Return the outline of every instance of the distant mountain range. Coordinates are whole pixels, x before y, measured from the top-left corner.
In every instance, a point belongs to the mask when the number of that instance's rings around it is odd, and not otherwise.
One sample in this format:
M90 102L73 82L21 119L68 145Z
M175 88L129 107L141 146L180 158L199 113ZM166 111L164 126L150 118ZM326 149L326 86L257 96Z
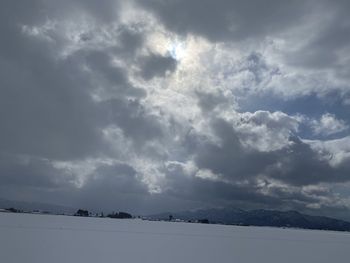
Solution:
M170 214L174 219L178 219L188 221L197 221L205 219L208 219L210 223L228 224L232 225L255 226L262 226L285 227L309 229L331 230L338 231L350 231L350 222L322 216L313 216L300 213L296 211L257 210L249 210L249 211L238 209L205 209L201 210L184 211L173 213L163 213L149 216L150 219L169 220Z
M196 222L207 222L207 220L211 223L235 225L248 226L261 226L284 227L310 229L314 229L340 231L350 231L350 222L323 216L315 216L307 215L296 211L258 210L247 210L228 208L213 208L211 209L204 209L176 212L169 212L151 215L150 215L145 218L156 220L169 220L169 215L174 220L178 219L186 221ZM0 199L0 208L14 208L25 211L33 211L37 210L41 211L45 211L57 214L72 214L77 210L73 208L43 203L36 203L13 201L4 199Z

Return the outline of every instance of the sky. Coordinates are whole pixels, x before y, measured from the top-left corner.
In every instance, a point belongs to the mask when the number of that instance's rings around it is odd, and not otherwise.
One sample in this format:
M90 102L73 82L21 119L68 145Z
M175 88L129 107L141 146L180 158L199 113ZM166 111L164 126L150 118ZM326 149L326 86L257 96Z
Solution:
M244 209L266 209L293 210L350 219L350 31L350 2L345 1L211 0L110 0L62 1L46 0L16 1L4 0L0 4L0 198L30 202L39 202L107 211L123 210L142 214L212 207L236 207Z

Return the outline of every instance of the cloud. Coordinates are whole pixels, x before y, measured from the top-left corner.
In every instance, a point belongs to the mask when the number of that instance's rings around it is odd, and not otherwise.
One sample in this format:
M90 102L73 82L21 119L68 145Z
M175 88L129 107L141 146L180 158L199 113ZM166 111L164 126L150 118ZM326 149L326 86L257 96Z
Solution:
M190 203L196 200L202 207L221 206L245 207L247 209L267 208L272 206L278 209L294 209L317 214L320 208L324 209L325 214L330 211L338 211L335 213L340 215L339 211L342 209L347 209L342 199L331 193L327 186L317 185L319 186L294 186L266 177L261 177L239 180L226 181L219 177L214 178L197 176L202 170L197 170L193 171L195 175L191 176L186 169L189 164L181 163L172 164L167 174L169 187L163 195L174 196L180 199L184 199L184 204Z
M329 161L326 154L318 151L314 151L310 145L302 141L291 133L282 147L267 151L262 151L256 145L255 148L245 146L246 135L243 132L243 136L233 128L233 125L223 120L214 120L211 124L215 135L219 138L219 143L208 141L210 140L200 140L195 143L194 159L195 163L199 169L207 169L225 179L231 181L263 177L273 178L287 184L298 185L315 185L324 182L330 182L347 181L350 179L345 172L347 168L343 166L333 167ZM262 141L270 136L270 132L264 132L260 134ZM194 146L190 144L192 149Z
M331 68L338 68L346 67L346 63L342 64L347 61L347 56L343 57L342 56L347 49L350 39L348 35L350 28L348 24L347 11L349 8L349 4L345 1L339 1L336 6L329 1L322 1L320 7L319 5L317 13L324 13L325 15L323 19L315 18L315 22L322 24L324 26L316 28L318 29L303 40L302 40L295 51L288 54L288 59L290 63L294 63L298 66L302 66L308 68L320 69Z
M326 113L321 116L320 121L314 120L311 122L311 126L313 131L316 135L325 135L325 136L334 134L342 132L348 129L348 125L346 124L344 120L338 120L334 114Z
M241 72L240 80L248 78L247 89L252 89L262 82L257 92L272 92L286 99L314 94L324 97L335 91L346 102L348 98L348 80L349 58L348 54L349 38L349 25L347 15L349 8L348 3L341 1L336 4L326 1L315 2L311 1L291 1L287 4L282 4L278 1L269 1L262 4L258 1L250 1L246 3L242 1L193 1L138 1L141 7L151 11L167 29L183 36L193 36L203 37L219 45L224 43L231 47L238 47L240 53L247 52L260 52L267 61L268 69L261 66ZM257 57L249 59L252 63L257 63ZM260 74L265 71L264 75ZM224 57L224 61L228 59ZM270 74L266 74L270 70Z
M147 140L158 139L158 140L163 136L162 125L159 121L156 115L153 115L147 111L139 101L135 100L128 100L112 99L103 103L107 115L111 125L115 125L123 130L125 137L128 137L132 139L132 141L140 143L146 142Z
M294 134L298 131L299 121L297 117L290 116L282 112L275 112L271 113L267 111L257 111L253 113L247 112L241 114L241 122L238 126L237 129L241 135L243 143L253 148L262 151L271 151L281 149L290 144L289 137Z
M348 136L338 139L327 140L321 141L323 140L307 140L306 142L316 151L324 155L328 159L330 164L334 167L344 167L346 170L347 163L350 157L349 136Z
M90 1L35 1L18 4L2 3L0 10L0 31L4 38L0 43L0 184L2 198L38 201L42 199L59 204L108 210L120 209L146 213L203 207L234 205L244 208L286 208L309 211L343 211L350 207L348 199L339 194L339 183L346 188L349 181L348 116L348 34L347 3L330 4L326 1L287 2L229 1L103 1Z
M48 47L32 41L18 34L19 38L13 39L15 43L19 42L20 47L13 47L12 56L7 48L5 53L1 54L2 59L0 64L1 72L2 93L0 110L1 120L3 127L0 137L1 148L11 153L32 154L43 157L66 158L73 158L94 152L101 143L98 130L95 124L99 122L99 112L96 105L86 92L90 86L81 70L73 59L62 62L57 64L46 51Z
M74 183L74 178L68 174L64 175L57 169L53 165L50 161L43 159L35 158L27 156L14 156L2 154L1 156L0 169L0 178L1 186L11 187L22 186L27 186L35 188L43 188L54 189L59 188L66 187Z
M94 209L97 209L111 211L128 210L132 209L133 211L140 209L138 203L143 203L143 199L149 196L147 185L137 178L137 172L130 165L122 163L117 163L115 164L103 164L96 167L96 168L90 176L88 180L85 181L83 186L78 191L78 196L76 197L78 200L76 205L85 206L89 206Z
M292 1L287 4L283 4L278 1L269 1L263 4L259 1L249 1L251 2L221 0L216 2L208 1L199 1L195 0L189 1L181 1L172 2L168 1L146 1L148 2L139 1L139 4L154 13L167 28L181 34L195 34L202 35L213 41L232 40L242 40L257 36L261 37L268 33L281 31L285 28L291 26L302 19L307 13L307 4L294 1Z
M143 57L140 59L141 69L141 74L144 79L148 80L154 77L155 77L159 76L164 77L167 72L171 72L175 70L176 68L176 61L173 57L169 56L164 56L153 54L149 54L151 55Z

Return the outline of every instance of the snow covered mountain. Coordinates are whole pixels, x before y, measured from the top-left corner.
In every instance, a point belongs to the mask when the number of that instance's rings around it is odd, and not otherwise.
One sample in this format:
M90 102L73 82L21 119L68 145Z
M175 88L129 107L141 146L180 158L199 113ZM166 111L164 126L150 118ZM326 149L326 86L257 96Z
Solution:
M350 223L342 220L321 216L313 216L300 213L296 211L257 210L249 210L249 211L238 209L204 209L200 210L185 211L173 213L164 213L148 216L152 219L169 219L169 214L175 219L179 219L187 221L192 221L204 219L208 219L210 223L215 223L239 225L264 226L287 227L311 229L333 230L338 231L350 231Z

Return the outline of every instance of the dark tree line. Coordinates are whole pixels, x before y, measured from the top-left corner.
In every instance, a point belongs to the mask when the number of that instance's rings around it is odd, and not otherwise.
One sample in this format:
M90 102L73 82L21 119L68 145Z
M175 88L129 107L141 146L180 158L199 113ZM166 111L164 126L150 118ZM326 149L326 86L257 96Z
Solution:
M132 215L128 213L124 212L117 212L109 214L108 213L107 217L112 218L118 218L123 219L132 218ZM87 217L91 215L88 210L80 209L74 214L74 216L78 216ZM99 217L104 217L103 213L101 213ZM98 214L95 215L98 216Z
M20 213L24 211L15 208L11 207L12 208L6 208L5 210L9 212L16 213Z
M132 215L128 213L124 212L115 212L117 213L108 214L107 217L112 218L116 218L123 219L132 218Z

